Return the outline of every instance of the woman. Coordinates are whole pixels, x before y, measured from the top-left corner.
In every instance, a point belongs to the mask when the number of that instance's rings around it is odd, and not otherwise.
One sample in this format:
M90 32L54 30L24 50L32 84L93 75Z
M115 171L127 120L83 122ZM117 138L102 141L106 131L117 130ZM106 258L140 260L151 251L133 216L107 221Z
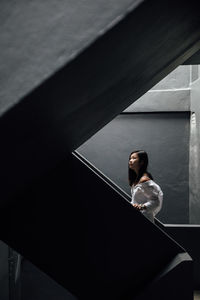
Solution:
M147 171L148 161L148 156L146 152L142 150L138 150L132 152L129 157L129 184L131 187L132 200L131 203L137 210L141 211L144 216L154 223L154 219L155 215L159 212L162 206L163 197L163 193L159 185L154 182L151 174Z

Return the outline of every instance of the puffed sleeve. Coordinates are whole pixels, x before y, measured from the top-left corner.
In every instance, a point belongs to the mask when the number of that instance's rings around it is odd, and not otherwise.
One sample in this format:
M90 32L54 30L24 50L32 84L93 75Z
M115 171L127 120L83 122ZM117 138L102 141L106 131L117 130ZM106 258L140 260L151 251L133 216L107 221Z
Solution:
M154 181L150 180L152 181L148 181L143 184L143 190L145 195L147 199L147 202L144 203L146 213L153 213L154 217L161 209L163 200L163 193L159 185L157 185Z

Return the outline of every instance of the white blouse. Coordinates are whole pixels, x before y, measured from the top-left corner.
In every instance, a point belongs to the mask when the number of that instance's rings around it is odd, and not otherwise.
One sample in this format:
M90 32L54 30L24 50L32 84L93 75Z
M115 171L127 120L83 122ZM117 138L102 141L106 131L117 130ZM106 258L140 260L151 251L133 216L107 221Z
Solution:
M163 199L163 193L159 185L157 184L152 180L148 180L148 181L134 185L136 186L133 185L131 189L132 199L131 203L134 204L140 204L145 205L146 209L139 211L147 218L154 223L154 218L159 211L161 210Z

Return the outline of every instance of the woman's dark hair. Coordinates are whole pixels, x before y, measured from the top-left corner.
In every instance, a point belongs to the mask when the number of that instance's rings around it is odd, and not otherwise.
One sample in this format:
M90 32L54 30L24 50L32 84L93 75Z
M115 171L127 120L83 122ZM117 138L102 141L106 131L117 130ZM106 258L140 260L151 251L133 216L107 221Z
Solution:
M138 150L131 152L131 154L129 156L129 161L133 153L137 153L139 158L139 162L144 162L141 165L138 175L137 176L136 172L129 167L128 168L128 173L129 185L132 186L134 182L135 183L138 183L140 179L143 175L145 172L149 177L149 178L153 180L152 174L147 171L148 163L148 157L147 153L143 150Z

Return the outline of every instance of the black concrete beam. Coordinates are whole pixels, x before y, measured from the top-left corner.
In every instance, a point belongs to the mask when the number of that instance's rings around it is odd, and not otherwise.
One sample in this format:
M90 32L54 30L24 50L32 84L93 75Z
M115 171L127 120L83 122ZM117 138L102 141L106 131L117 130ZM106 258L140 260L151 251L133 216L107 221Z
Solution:
M185 65L196 65L200 64L200 51L198 51L183 63Z

